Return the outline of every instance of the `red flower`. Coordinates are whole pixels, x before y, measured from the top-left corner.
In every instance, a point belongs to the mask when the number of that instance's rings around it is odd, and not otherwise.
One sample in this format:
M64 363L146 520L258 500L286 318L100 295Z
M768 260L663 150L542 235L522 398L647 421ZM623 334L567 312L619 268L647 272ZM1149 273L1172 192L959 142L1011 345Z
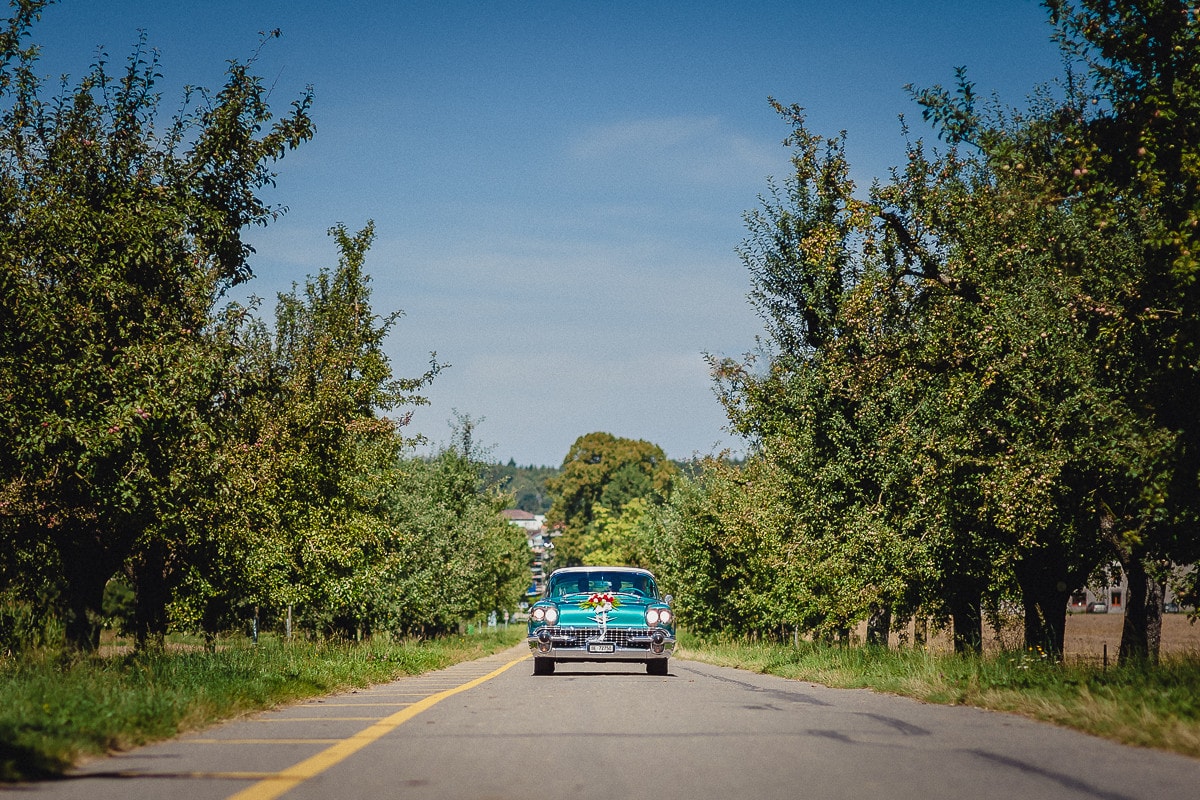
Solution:
M587 600L580 603L579 608L586 610L606 611L620 606L620 602L618 598L610 593L592 593Z

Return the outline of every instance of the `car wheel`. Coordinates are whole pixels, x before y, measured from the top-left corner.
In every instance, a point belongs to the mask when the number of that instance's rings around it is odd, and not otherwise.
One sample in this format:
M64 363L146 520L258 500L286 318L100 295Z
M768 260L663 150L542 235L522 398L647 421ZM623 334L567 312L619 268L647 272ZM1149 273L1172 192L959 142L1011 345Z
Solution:
M554 673L555 667L555 662L549 658L540 658L534 657L534 675L550 675Z
M652 660L646 663L647 674L659 676L668 676L668 660L664 658Z

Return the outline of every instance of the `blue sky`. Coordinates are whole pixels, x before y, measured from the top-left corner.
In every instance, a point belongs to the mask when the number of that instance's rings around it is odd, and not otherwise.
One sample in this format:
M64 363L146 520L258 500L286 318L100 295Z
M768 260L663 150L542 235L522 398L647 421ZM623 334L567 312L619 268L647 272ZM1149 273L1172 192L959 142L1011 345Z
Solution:
M47 10L36 31L46 75L83 74L102 45L115 65L123 63L141 29L162 57L164 109L175 109L185 84L219 87L226 60L250 56L263 30L282 29L257 61L280 113L311 83L317 138L280 162L272 201L289 207L284 218L248 236L257 249L249 291L268 300L337 259L326 229L339 222L355 230L373 218L378 234L368 260L376 312L405 311L387 345L394 369L401 376L421 373L432 350L451 365L426 392L432 405L417 409L410 430L444 443L454 410L480 420L479 439L498 461L558 465L577 436L596 430L655 442L675 459L742 445L727 434L702 354L737 355L752 349L763 326L746 300L750 281L734 250L745 236L742 214L755 207L770 178L788 175L787 127L766 103L769 96L806 107L811 128L832 136L845 129L853 172L862 187L903 158L898 116L905 113L915 135L933 139L903 87L953 83L955 67L966 66L979 91L1015 104L1062 70L1042 8L1033 0L948 0L936 2L699 2L564 0L457 2L65 0Z

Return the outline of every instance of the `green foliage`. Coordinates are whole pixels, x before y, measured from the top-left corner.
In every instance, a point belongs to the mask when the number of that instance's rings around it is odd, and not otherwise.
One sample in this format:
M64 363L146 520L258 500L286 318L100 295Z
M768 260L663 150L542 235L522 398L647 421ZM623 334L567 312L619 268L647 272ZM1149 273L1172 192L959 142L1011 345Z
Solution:
M212 311L218 296L250 275L242 228L268 222L275 213L258 195L274 179L269 165L312 135L307 96L297 99L289 116L274 120L266 103L266 90L247 63L231 62L223 88L158 125L157 56L139 41L125 67L114 74L103 54L85 77L46 96L37 72L37 47L23 43L45 3L17 3L0 46L0 388L7 420L0 446L8 456L0 470L0 525L12 544L5 557L37 552L45 555L37 582L58 596L70 639L82 646L94 645L103 586L122 567L137 570L138 555L157 549L153 562L168 560L179 532L180 516L210 473L211 444L219 437L225 396L231 389L229 329Z
M651 506L645 498L633 497L625 503L620 515L615 515L604 505L594 506L594 518L582 535L580 546L582 564L589 566L625 565L648 568L652 562L654 542L654 530L651 524Z
M39 645L60 619L74 648L95 649L101 624L122 618L142 649L160 647L169 626L216 635L251 618L270 624L291 614L298 627L320 636L350 638L381 630L434 633L453 630L466 618L515 605L527 576L525 543L498 515L502 502L484 488L477 453L444 454L428 463L408 459L404 424L441 366L433 355L425 375L394 377L383 346L400 314L375 315L364 261L375 232L371 222L356 234L339 225L329 231L339 251L338 263L279 296L272 325L255 318L257 306L219 305L225 292L251 277L245 226L268 224L279 212L259 197L275 181L270 165L313 135L307 93L282 117L274 118L252 60L229 62L225 85L216 92L189 89L179 113L161 121L157 55L142 39L115 75L103 54L85 76L48 97L36 73L38 50L25 42L46 2L17 2L0 43L0 405L10 423L0 430L0 534L7 544L0 553L0 638L10 651Z
M548 486L550 480L559 474L559 469L555 467L539 466L519 466L512 460L507 464L495 464L488 469L488 482L513 496L513 507L535 514L545 515L549 510L553 499Z
M77 759L176 735L182 731L279 704L423 673L512 647L524 631L516 626L486 634L417 643L377 640L365 645L296 642L285 644L265 637L256 648L241 640L227 640L213 652L183 651L153 652L121 657L60 660L47 653L0 661L0 782L58 776Z
M1162 573L1168 562L1194 563L1200 556L1200 422L1194 399L1200 395L1200 158L1200 21L1194 4L1180 0L1141 0L1124 4L1048 1L1061 42L1089 66L1098 102L1081 127L1081 155L1071 188L1097 208L1107 224L1121 225L1135 208L1139 247L1137 272L1119 312L1131 340L1124 393L1146 422L1159 430L1155 445L1134 453L1134 468L1110 481L1105 493L1108 510L1105 528L1131 580L1121 658L1153 658Z
M379 318L373 314L364 260L374 234L371 223L352 237L342 225L330 230L340 252L338 267L308 280L302 296L297 290L279 295L273 343L262 329L252 339L267 352L250 353L247 369L258 369L255 393L244 402L240 433L230 460L250 472L241 483L250 494L239 506L251 513L232 522L231 540L249 530L251 551L243 562L259 573L241 578L255 580L245 599L258 607L297 606L306 620L305 609L313 609L321 630L329 634L357 635L369 615L377 558L386 557L389 531L382 509L393 470L407 443L400 433L402 422L380 414L407 404L424 403L416 391L433 379L440 367L434 359L427 374L415 379L394 379L382 347L398 313ZM231 588L242 580L221 575L221 585ZM253 513L261 502L268 512L260 517ZM224 566L227 560L215 558L204 562Z
M1088 478L1100 521L1099 532L1130 578L1121 657L1154 657L1153 631L1160 610L1162 576L1170 562L1190 563L1200 555L1196 526L1200 513L1196 490L1200 477L1200 432L1193 400L1200 392L1200 370L1196 369L1200 330L1200 286L1195 279L1198 211L1197 156L1200 151L1200 30L1192 4L1178 0L1148 0L1121 4L1047 1L1063 51L1086 73L1092 85L1080 89L1076 80L1064 101L1045 105L1017 134L977 110L964 78L956 98L938 89L919 94L928 116L943 124L950 140L968 142L1033 195L1036 181L1043 201L1083 217L1094 245L1080 262L1081 279L1097 303L1088 315L1096 333L1094 391L1068 386L1099 412L1100 425L1091 458L1097 474ZM1086 322L1071 315L1076 331Z
M528 583L529 554L524 532L499 515L509 499L505 495L478 491L486 466L455 450L445 450L432 459L409 459L403 463L387 497L387 517L396 547L392 560L380 574L380 585L386 599L381 605L380 627L404 635L433 635L455 630L460 622L502 609L515 610Z
M0 657L11 657L16 654L47 646L60 640L63 633L58 618L51 613L44 603L21 599L13 593L0 594Z
M757 447L740 477L769 512L756 530L781 553L778 564L762 564L752 537L739 535L739 507L720 481L700 484L665 516L676 551L672 563L697 589L676 588L703 630L756 630L783 619L822 636L874 615L950 619L959 649L978 649L985 612L1020 602L1028 644L1060 652L1068 593L1113 558L1129 575L1132 606L1122 651L1147 653L1157 577L1170 562L1191 563L1197 556L1199 371L1194 350L1200 316L1192 257L1196 237L1195 150L1200 50L1195 12L1188 3L1152 0L1125 4L1048 2L1064 49L1094 82L1089 88L1072 71L1060 96L1041 90L1022 112L980 105L962 70L954 93L936 87L913 94L950 148L938 153L910 140L906 163L861 198L849 177L842 139L823 139L809 130L801 108L774 104L790 125L793 174L746 217L750 236L740 252L755 282L752 297L768 325L763 349L754 357L712 361L732 425ZM744 563L777 581L774 591L738 581L736 566ZM742 590L772 610L767 615L737 596Z
M680 619L685 620L689 630L700 632L771 630L786 619L794 624L812 612L805 604L814 600L814 596L788 597L781 570L798 563L788 555L796 540L786 528L787 518L781 514L779 475L768 462L756 461L741 468L710 459L697 478L678 482L670 500L655 518L651 566L665 591L673 594Z
M105 588L102 603L103 627L123 635L135 633L136 611L136 595L132 587L125 581L121 579L112 579Z
M638 498L660 505L669 495L678 470L658 446L642 440L630 440L599 431L579 437L571 447L558 474L546 483L554 499L546 519L546 527L563 531L556 539L554 558L556 566L582 565L590 545L584 542L590 528L596 522L600 507L609 518L620 517L628 504Z
M417 392L441 370L434 357L426 374L414 379L394 379L381 346L398 314L378 317L373 313L364 261L374 231L371 225L353 236L340 226L331 230L340 251L339 265L307 281L303 295L296 291L280 295L273 338L261 323L250 330L244 364L254 390L241 403L238 434L224 451L230 483L228 496L213 500L208 517L218 523L193 542L210 555L196 562L172 609L180 620L216 633L252 610L275 627L289 610L297 628L325 637L355 639L382 632L428 636L454 631L463 622L499 609L515 609L527 579L527 549L523 535L500 516L507 499L484 488L486 467L471 450L472 421L464 416L459 445L427 460L404 455L411 442L401 435L407 415L392 420L380 412L425 402Z

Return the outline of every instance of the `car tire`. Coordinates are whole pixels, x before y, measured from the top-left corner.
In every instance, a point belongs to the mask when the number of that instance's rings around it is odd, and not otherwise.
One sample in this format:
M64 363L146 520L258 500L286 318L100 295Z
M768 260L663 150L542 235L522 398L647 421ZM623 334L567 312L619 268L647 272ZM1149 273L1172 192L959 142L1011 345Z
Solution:
M547 658L542 658L534 657L534 675L550 675L554 673L555 667L555 663L553 659Z
M664 676L668 676L668 660L664 658L652 660L646 662L646 670L649 675Z

